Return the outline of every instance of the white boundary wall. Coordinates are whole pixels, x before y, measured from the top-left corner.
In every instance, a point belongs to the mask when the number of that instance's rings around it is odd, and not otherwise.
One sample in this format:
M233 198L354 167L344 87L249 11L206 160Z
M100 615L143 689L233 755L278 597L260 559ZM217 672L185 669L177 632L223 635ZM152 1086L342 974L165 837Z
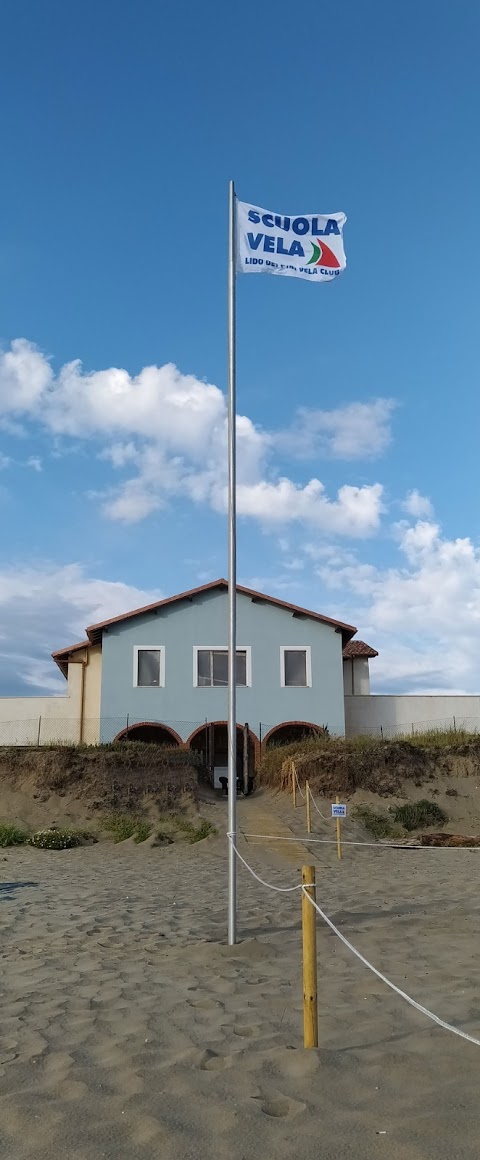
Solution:
M0 698L0 745L34 745L40 743L77 743L79 739L80 725L77 706L69 696L58 697Z
M419 695L382 695L352 696L346 695L345 700L346 736L352 736L364 734L389 736L401 733L409 733L426 730L430 728L454 728L480 732L480 695L463 696Z

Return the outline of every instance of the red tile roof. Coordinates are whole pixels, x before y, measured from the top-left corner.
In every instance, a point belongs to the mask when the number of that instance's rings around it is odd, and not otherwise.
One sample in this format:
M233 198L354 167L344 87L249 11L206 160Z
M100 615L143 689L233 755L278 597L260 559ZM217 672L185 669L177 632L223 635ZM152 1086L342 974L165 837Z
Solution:
M104 630L113 625L143 614L160 610L175 603L185 600L191 601L198 596L216 589L228 590L228 581L222 578L177 595L154 603L88 627L86 631L91 643L99 643ZM345 643L356 633L356 628L350 625L328 617L324 615L284 601L280 599L237 585L237 592L249 597L255 602L265 602L282 608L296 615L313 619L331 626L340 631L345 638Z
M88 640L54 652L52 656L66 676L69 653L73 651L101 642L103 632L111 626L144 614L157 611L184 600L190 601L203 594L216 589L227 590L229 584L225 578L214 581L171 597L131 611L90 626L86 629ZM322 614L245 587L237 585L237 592L248 597L254 602L264 602L281 608L292 613L293 616L312 619L333 627L337 631L341 633L344 647L357 630L354 626L328 617Z
M378 652L366 643L360 640L350 640L343 649L343 659L359 657L364 657L373 658L378 656Z

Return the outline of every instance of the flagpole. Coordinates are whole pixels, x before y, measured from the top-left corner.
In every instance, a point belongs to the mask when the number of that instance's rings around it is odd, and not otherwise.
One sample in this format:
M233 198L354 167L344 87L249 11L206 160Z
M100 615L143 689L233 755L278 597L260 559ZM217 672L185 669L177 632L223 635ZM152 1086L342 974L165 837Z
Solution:
M228 945L236 944L236 856L235 849L237 832L236 811L237 773L236 682L236 319L235 298L236 284L235 275L236 253L235 220L235 196L234 181L229 181L229 238L228 261L228 832L229 836L228 845Z

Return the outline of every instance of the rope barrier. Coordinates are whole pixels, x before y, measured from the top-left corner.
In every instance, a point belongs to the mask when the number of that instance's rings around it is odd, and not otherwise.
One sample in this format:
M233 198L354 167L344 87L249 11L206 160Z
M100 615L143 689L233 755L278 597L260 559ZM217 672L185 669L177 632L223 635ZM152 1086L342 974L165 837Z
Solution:
M239 852L236 846L231 833L227 833L227 838L231 843L236 855L253 877L262 885L269 889L282 893L287 893L302 889L302 883L291 887L279 887L265 881L258 875L255 872Z
M400 844L381 842L363 842L348 840L344 842L342 838L342 845L365 848L405 850L418 850L427 851L450 850L471 852L480 850L480 846L469 847L445 847L425 846L418 844L400 845ZM336 840L316 838L308 834L304 836L289 836L266 834L258 834L244 833L243 837L249 839L253 838L276 841L288 841L306 844L327 844L336 845Z
M310 792L310 796L316 810L320 817L325 821L331 820L327 818L321 811L318 806L315 798L313 794Z
M310 799L313 803L316 810L320 817L325 821L329 821L328 817L324 816L318 806L314 796L310 789L309 791ZM303 800L306 800L306 795L303 791L300 784L297 773L296 766L294 766L294 774L298 790Z
M480 1047L480 1040L447 1023L425 1007L414 1000L392 982L368 961L336 927L316 902L302 885L302 890L320 916L332 931L355 956L375 975L392 990L407 1002L412 1007L444 1029Z
M293 892L299 889L314 907L322 919L331 930L359 961L393 991L406 1001L409 1005L445 1030L450 1032L475 1045L480 1047L480 1040L451 1025L417 1002L398 987L369 962L337 928L307 891L311 884L301 884L291 887L278 887L265 881L259 877L245 859L239 854L231 834L226 835L231 842L237 856L252 876L262 885L277 892Z
M307 799L306 798L306 794L303 791L299 782L297 771L295 765L294 768L294 774L297 786L298 789L303 800Z

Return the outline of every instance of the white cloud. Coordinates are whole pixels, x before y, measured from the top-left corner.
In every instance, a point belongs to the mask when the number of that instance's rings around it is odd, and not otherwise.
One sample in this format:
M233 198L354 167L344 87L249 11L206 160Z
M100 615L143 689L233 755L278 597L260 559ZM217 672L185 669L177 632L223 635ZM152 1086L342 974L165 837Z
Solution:
M391 418L396 405L394 400L386 398L377 398L366 403L354 402L329 411L300 408L291 429L280 432L276 437L276 443L293 456L306 459L314 459L321 455L347 460L376 458L384 452L391 442Z
M398 566L383 569L359 561L353 552L337 563L333 548L332 555L317 559L316 571L328 588L340 595L341 608L337 606L337 614L360 624L360 632L381 654L372 665L372 674L376 690L387 692L480 692L480 545L476 545L468 538L450 540L443 538L439 525L423 520L403 529L399 543L400 559ZM346 603L344 592L351 593Z
M42 461L40 457L36 456L30 456L26 462L26 466L39 473L42 472L43 468Z
M5 470L11 465L12 461L9 457L0 452L0 470Z
M81 565L73 564L60 567L50 566L3 570L0 575L0 695L26 695L41 691L66 694L66 685L50 657L50 652L84 638L86 626L161 598L160 591L145 591L126 584L90 577Z
M429 518L433 515L433 507L431 501L420 493L416 488L408 492L402 506L405 512L415 518L420 518L424 517Z
M130 468L134 474L104 491L103 510L109 518L130 522L142 519L177 496L222 512L225 508L226 480L226 400L221 390L190 375L184 375L172 364L144 368L136 377L119 368L84 373L79 361L70 362L55 375L49 361L34 345L20 338L0 358L0 409L43 425L51 434L58 452L58 440L68 438L96 440L96 453L118 471ZM267 526L298 522L328 530L331 534L368 536L377 529L382 511L382 485L358 486L346 483L333 498L326 495L323 484L315 478L306 482L279 478L272 457L279 444L278 437L257 427L247 415L237 417L239 512ZM377 400L368 404L352 404L331 412L302 412L296 436L300 445L311 429L332 455L350 458L375 455L389 440L388 420L394 403L389 400Z
M0 412L6 415L30 413L40 401L46 390L53 382L53 374L49 361L35 345L23 338L12 341L10 351L0 352Z
M377 484L360 488L345 485L340 488L335 501L326 497L323 485L314 478L304 487L299 487L286 478L275 483L261 482L249 487L239 486L237 500L239 514L254 515L262 522L269 524L277 522L284 523L297 521L315 526L329 533L363 537L371 535L378 527L382 510L382 486Z

